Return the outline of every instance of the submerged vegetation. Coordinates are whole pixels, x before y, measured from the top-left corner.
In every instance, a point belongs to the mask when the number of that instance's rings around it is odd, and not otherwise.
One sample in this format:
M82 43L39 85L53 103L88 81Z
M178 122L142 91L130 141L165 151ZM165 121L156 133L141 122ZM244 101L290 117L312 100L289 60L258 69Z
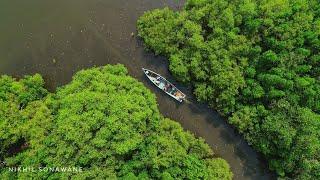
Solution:
M152 50L156 53L168 57L170 64L169 68L173 75L182 82L189 83L194 87L194 93L199 101L205 101L229 118L229 123L234 125L251 145L268 159L270 169L275 170L279 176L300 179L320 179L320 36L320 5L319 0L198 0L188 0L180 12L175 12L167 8L146 12L138 21L138 34L144 41L147 48Z
M11 172L4 168L0 169L0 179L66 179L70 178L77 179L114 179L118 178L131 179L224 179L232 179L232 174L228 165L225 160L215 157L209 146L201 139L196 139L190 132L185 132L179 124L161 116L156 105L155 96L139 82L128 75L125 67L121 65L108 66L79 71L73 78L72 82L58 89L56 93L49 93L44 87L44 82L40 75L28 76L18 81L8 76L1 76L0 81L0 139L1 145L0 160L5 161L7 167L61 167L81 167L83 172L53 172L49 171L21 172Z

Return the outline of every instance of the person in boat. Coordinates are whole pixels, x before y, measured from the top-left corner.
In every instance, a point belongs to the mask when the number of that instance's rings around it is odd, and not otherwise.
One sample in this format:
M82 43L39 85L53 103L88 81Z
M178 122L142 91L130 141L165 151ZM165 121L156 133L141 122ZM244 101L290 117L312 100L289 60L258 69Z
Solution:
M170 93L172 89L172 85L169 83L167 83L165 87L165 91L169 93Z
M172 87L171 91L169 93L173 95L175 95L177 91L178 90L174 87Z
M174 95L179 98L183 97L182 96L181 92L177 91L176 91Z
M158 86L160 83L160 77L156 77L156 80L155 82Z

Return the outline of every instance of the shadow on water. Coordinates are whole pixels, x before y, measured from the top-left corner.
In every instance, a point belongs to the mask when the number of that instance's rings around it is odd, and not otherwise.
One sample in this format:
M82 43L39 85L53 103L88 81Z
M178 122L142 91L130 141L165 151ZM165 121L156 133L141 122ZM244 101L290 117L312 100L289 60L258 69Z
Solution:
M231 167L234 174L234 179L275 179L274 174L267 171L266 163L261 158L243 139L219 114L205 104L197 102L192 93L191 88L176 82L168 70L168 61L164 57L158 56L144 50L142 42L136 37L136 20L147 10L168 6L176 8L182 5L184 1L167 0L113 0L68 0L57 0L53 2L38 0L29 0L28 3L17 0L2 0L0 4L0 53L0 73L20 77L26 74L41 73L47 83L47 87L53 91L57 87L70 82L72 75L78 70L95 66L120 63L127 67L130 75L136 78L156 94L160 111L164 116L177 121L187 130L204 139L212 148L217 156L227 160ZM187 94L188 102L181 104L164 93L148 81L141 70L142 66L159 73L175 84L180 89ZM132 31L135 36L131 36Z

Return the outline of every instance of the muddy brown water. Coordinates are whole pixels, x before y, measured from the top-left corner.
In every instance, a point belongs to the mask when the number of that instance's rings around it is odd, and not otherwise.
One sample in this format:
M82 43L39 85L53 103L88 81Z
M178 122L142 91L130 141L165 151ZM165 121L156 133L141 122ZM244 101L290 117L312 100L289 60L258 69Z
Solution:
M72 75L78 70L95 66L120 63L125 65L129 69L129 74L145 84L150 90L156 94L160 110L163 115L177 121L186 129L198 136L204 138L217 155L228 161L234 174L234 179L275 179L275 175L267 170L266 163L243 139L218 113L210 108L205 104L197 103L189 87L183 86L176 82L168 71L168 61L162 57L155 56L150 52L146 52L140 39L135 36L131 36L132 31L136 36L136 22L138 18L145 11L168 6L174 9L180 8L184 2L173 0L53 0L30 0L26 1L16 0L0 0L0 74L7 74L18 77L28 74L41 73L46 81L48 87L52 92L57 87L70 82ZM141 70L142 66L154 70L173 82L183 91L187 93L188 103L179 103L159 90L148 81Z

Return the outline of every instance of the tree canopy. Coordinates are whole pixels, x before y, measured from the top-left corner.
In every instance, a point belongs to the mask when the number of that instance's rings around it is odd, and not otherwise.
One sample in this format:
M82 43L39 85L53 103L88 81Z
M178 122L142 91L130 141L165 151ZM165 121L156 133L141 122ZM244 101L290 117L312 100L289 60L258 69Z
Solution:
M84 172L53 172L49 171L21 172L11 172L4 168L0 169L0 179L119 179L232 179L232 174L229 166L225 160L215 157L211 149L201 138L197 139L190 132L185 132L179 124L160 115L154 95L138 81L127 75L127 70L123 65L106 66L83 70L74 75L72 82L60 88L53 94L44 89L44 82L40 75L28 76L18 81L8 76L1 76L0 81L0 136L1 148L0 160L5 161L7 167L82 167Z
M320 4L318 0L187 0L183 10L176 12L166 8L149 11L139 18L137 25L139 35L144 41L147 48L152 50L156 53L168 57L170 64L169 69L178 80L192 85L196 96L198 100L207 102L228 118L230 123L237 127L251 145L268 159L270 169L274 170L282 177L302 179L320 179L320 44Z

